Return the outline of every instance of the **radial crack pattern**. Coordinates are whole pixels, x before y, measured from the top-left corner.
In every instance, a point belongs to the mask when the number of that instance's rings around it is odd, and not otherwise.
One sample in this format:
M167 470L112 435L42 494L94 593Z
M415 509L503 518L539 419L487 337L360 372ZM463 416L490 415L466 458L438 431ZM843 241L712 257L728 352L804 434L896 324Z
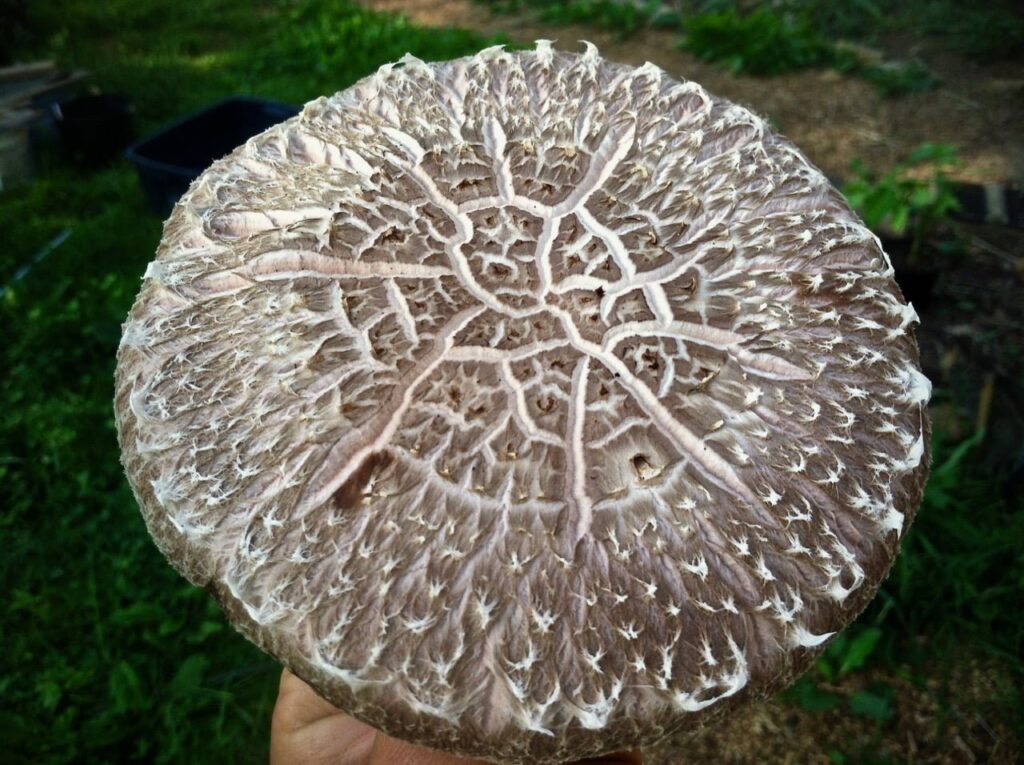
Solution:
M677 728L698 726L727 700L771 691L810 662L829 637L861 610L885 573L918 503L927 463L927 381L918 371L913 309L903 302L879 244L817 170L757 116L647 65L636 69L604 62L592 48L573 56L542 42L529 53L490 48L471 58L433 65L408 56L248 142L208 170L177 206L123 333L117 375L117 418L126 469L154 538L182 573L215 592L240 630L301 674L330 700L375 725L422 743L514 762L552 762L646 744Z

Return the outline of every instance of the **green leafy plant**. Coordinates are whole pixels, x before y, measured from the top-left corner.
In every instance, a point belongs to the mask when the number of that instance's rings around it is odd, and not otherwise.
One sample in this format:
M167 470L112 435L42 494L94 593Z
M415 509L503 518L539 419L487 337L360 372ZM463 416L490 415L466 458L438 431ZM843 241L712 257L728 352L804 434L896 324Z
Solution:
M989 3L967 4L953 0L918 0L914 5L914 23L922 32L941 38L948 47L974 60L986 63L1009 59L1019 61L1024 57L1024 18L1018 9L1014 14L1014 3Z
M684 25L686 35L680 47L708 60L720 61L737 73L770 76L797 69L826 64L831 60L830 46L818 36L802 14L779 13L767 7L760 7L751 13L743 14L735 9L696 15L685 20Z
M826 712L839 708L843 702L843 697L834 691L822 688L812 675L808 674L801 677L789 688L781 694L781 698L787 702L792 703L809 712Z
M913 150L905 160L880 177L875 176L862 161L856 160L851 164L855 177L842 188L850 204L859 212L867 226L876 231L910 238L909 263L920 264L924 246L929 242L937 227L948 220L949 214L960 207L947 171L959 164L954 146L941 143L925 143ZM955 252L954 248L947 248L947 252Z
M668 23L672 17L670 13L663 11L661 0L646 0L642 3L624 2L613 0L572 0L568 2L545 3L541 12L542 20L553 23L572 23L589 22L605 28L613 29L621 36L627 36L646 26L654 24L661 25Z
M824 653L818 660L815 665L818 672L826 681L833 682L864 666L874 651L882 634L880 628L872 627L860 627L845 631L832 640Z
M893 715L892 705L893 687L885 683L873 683L867 688L856 692L849 697L848 704L851 713L868 718L877 723L883 723Z
M936 41L944 50L953 49L979 61L991 61L1005 58L1020 59L1024 54L1024 19L1011 2L969 4L953 0L849 0L845 2L823 2L819 0L776 0L776 4L787 10L803 13L821 36L831 40L842 39L875 42L889 33L911 35L917 42Z
M896 96L927 91L936 86L937 81L925 64L918 59L865 61L863 57L856 55L849 46L836 45L833 51L832 65L839 71L856 75L874 84L879 92L885 96Z
M877 701L872 707L872 699L864 695L868 691L860 691L846 699L836 689L836 684L848 675L862 669L868 662L875 650L883 634L878 627L858 624L841 633L830 642L822 656L816 661L813 671L802 677L783 694L783 698L810 712L822 712L840 708L846 700L852 713L859 714L864 710L880 710Z

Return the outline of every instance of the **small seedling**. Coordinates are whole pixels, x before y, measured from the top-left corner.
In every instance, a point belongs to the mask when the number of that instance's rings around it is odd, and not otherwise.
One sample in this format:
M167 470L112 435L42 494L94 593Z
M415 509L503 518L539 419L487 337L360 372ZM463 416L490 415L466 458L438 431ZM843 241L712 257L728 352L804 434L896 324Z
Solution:
M833 682L864 666L874 651L882 634L876 626L860 629L850 629L837 636L829 645L826 651L816 664L816 669L826 681Z
M947 221L951 212L960 208L946 171L960 164L954 146L941 143L924 143L909 154L908 158L880 177L876 177L859 158L852 163L855 178L844 186L843 191L850 203L862 216L868 227L875 231L910 238L909 263L918 265L923 259L923 249L940 225ZM926 177L921 178L921 170L930 166L932 172Z

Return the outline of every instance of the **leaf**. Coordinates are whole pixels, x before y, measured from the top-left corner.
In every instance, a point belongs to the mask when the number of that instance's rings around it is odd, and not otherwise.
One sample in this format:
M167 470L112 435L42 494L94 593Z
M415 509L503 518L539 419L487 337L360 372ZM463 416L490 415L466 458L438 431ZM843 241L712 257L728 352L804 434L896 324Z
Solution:
M898 208L902 204L894 188L888 185L880 185L869 195L865 201L863 212L864 219L870 228L876 228L895 212Z
M939 144L932 142L926 142L921 144L911 151L907 158L907 162L911 164L918 164L924 162L936 160Z
M826 682L832 682L835 678L835 670L831 662L824 656L817 658L815 665L815 668Z
M925 162L933 162L946 165L957 163L956 148L949 144L938 142L925 142L914 149L908 156L907 162L910 164L919 164Z
M933 189L928 185L923 183L914 187L911 193L909 203L912 208L917 209L923 208L933 203Z
M790 689L785 692L784 698L795 703L803 709L810 712L820 712L833 710L840 706L842 700L839 695L822 689L808 677L804 676L797 681Z
M8 607L10 613L16 613L19 611L26 610L36 615L40 613L44 604L44 599L25 590L17 589L12 592Z
M865 629L850 641L840 662L839 671L840 676L862 667L877 645L882 634L880 629L872 627Z
M210 662L209 658L199 654L195 654L188 657L179 668L170 684L172 693L185 696L194 692L201 684L203 676Z
M157 632L158 636L163 637L173 634L181 630L186 621L184 616L176 615L167 618L160 622Z
M983 440L984 431L979 431L956 446L944 462L932 471L932 477L938 481L948 480L952 477L955 477L971 450Z
M953 496L946 491L940 486L938 481L934 482L930 482L926 485L925 490L923 503L930 507L940 510L946 510L953 502Z
M867 690L856 693L849 698L849 710L855 715L862 716L880 723L889 719L893 715L890 703L891 689L885 685L883 689L888 689L888 694Z
M204 642L212 635L222 632L224 628L222 622L208 620L204 620L197 628L193 630L187 636L188 643L196 644Z
M903 207L896 210L892 215L890 225L893 231L897 234L903 234L905 231L909 222L910 209L906 207Z
M122 660L115 667L110 676L108 683L108 690L113 703L115 712L123 712L144 709L147 705L141 681L136 672L128 662Z
M157 604L145 602L138 602L114 612L110 618L115 625L130 626L157 622L165 618L167 614L164 608Z
M36 691L41 705L45 710L50 711L54 710L57 706L62 696L62 690L60 685L54 680L50 678L43 678L36 682Z

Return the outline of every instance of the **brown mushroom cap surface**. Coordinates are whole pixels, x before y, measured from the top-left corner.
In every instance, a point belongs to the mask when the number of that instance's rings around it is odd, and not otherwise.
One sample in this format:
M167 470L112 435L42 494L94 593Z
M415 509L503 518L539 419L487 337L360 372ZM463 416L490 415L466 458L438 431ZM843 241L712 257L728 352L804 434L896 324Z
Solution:
M338 706L396 736L449 751L507 762L552 762L645 745L792 680L862 610L887 572L921 497L928 464L927 381L919 371L913 309L903 301L881 246L817 169L754 114L648 65L636 68L605 62L590 45L581 55L559 52L543 41L527 53L491 48L469 58L429 65L409 56L258 136L206 171L177 205L126 325L118 359L116 411L124 465L151 533L174 567L215 595L236 627Z

